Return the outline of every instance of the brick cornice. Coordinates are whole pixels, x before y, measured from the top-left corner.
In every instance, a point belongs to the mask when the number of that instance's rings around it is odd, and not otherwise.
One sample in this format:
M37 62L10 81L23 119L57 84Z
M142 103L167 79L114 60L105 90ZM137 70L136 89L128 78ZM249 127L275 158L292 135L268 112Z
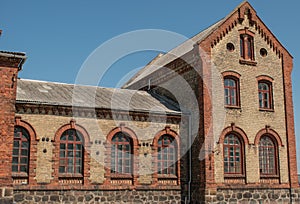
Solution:
M19 64L21 63L23 59L17 58L12 58L1 56L0 57L0 67L13 68L19 68Z
M276 54L280 59L282 54L287 55L292 58L291 55L270 30L259 17L254 9L248 2L244 2L223 21L219 27L215 30L203 40L197 44L204 45L209 44L212 48L220 42L228 33L232 31L233 28L242 23L245 19L245 13L249 13L246 15L249 20L250 26L254 27L257 32L259 36L263 38Z
M135 111L113 110L106 109L84 108L75 108L67 106L44 105L25 103L16 103L16 114L26 114L47 115L51 115L73 117L87 118L104 119L116 120L141 121L148 121L150 116L148 112ZM181 115L176 113L175 114L167 113L151 113L151 121L156 122L164 122L176 124L179 124L181 120Z

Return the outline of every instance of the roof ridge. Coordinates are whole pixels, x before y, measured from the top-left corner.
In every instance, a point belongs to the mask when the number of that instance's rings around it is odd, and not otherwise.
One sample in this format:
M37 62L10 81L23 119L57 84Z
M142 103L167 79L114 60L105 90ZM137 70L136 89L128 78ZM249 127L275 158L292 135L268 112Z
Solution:
M44 83L46 84L48 83L53 84L64 85L73 86L88 87L100 89L117 90L117 91L121 90L122 91L132 92L147 93L146 91L140 90L134 90L126 89L111 87L106 87L90 85L78 84L65 83L61 82L46 81L42 80L30 79L18 78L18 80L32 82L40 83Z

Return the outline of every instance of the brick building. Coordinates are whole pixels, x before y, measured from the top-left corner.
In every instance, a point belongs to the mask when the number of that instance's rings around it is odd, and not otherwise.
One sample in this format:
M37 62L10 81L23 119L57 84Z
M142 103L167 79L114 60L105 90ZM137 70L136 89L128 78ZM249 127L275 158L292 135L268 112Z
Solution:
M24 53L0 52L0 101L1 142L0 155L1 166L0 173L0 203L122 203L210 203L247 202L259 203L270 202L285 203L300 202L297 173L291 76L293 65L293 58L261 20L248 2L244 2L227 16L168 53L159 55L125 84L122 89L116 89L18 79L18 73L26 59Z

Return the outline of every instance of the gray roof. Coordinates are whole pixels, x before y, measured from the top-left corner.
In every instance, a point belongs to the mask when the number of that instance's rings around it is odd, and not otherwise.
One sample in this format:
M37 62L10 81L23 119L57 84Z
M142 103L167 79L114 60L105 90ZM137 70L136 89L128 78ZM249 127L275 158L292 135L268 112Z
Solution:
M202 41L207 37L214 31L224 22L225 18L224 18L196 35L190 39L181 44L170 51L168 53L164 54L161 53L158 55L149 63L143 68L127 82L123 85L123 88L126 88L132 85L147 76L162 68L164 66L176 59L182 56L192 50L194 45Z
M116 110L135 111L144 111L148 112L178 114L180 113L178 108L173 105L169 104L162 98L155 98L145 91L139 91L123 89L110 88L106 88L91 86L69 84L22 79L18 79L17 92L17 96L16 103L41 104L63 106L73 106L93 108L99 108Z
M153 73L158 70L162 68L169 63L178 58L182 56L192 50L194 45L203 41L204 40L211 34L215 31L231 16L244 4L248 1L244 1L241 3L231 12L224 18L218 21L209 27L181 44L170 51L164 55L160 54L156 57L148 64L143 68L135 75L128 81L124 84L122 88L130 88L130 86Z

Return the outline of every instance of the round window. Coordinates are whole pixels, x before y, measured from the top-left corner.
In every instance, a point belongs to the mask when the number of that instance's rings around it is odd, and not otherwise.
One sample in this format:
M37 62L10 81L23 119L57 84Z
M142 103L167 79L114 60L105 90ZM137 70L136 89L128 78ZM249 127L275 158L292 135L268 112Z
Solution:
M266 57L267 55L268 54L266 49L265 48L261 48L260 50L260 54L262 57Z
M233 44L231 43L227 43L226 47L228 51L232 51L230 52L234 51L235 48Z

